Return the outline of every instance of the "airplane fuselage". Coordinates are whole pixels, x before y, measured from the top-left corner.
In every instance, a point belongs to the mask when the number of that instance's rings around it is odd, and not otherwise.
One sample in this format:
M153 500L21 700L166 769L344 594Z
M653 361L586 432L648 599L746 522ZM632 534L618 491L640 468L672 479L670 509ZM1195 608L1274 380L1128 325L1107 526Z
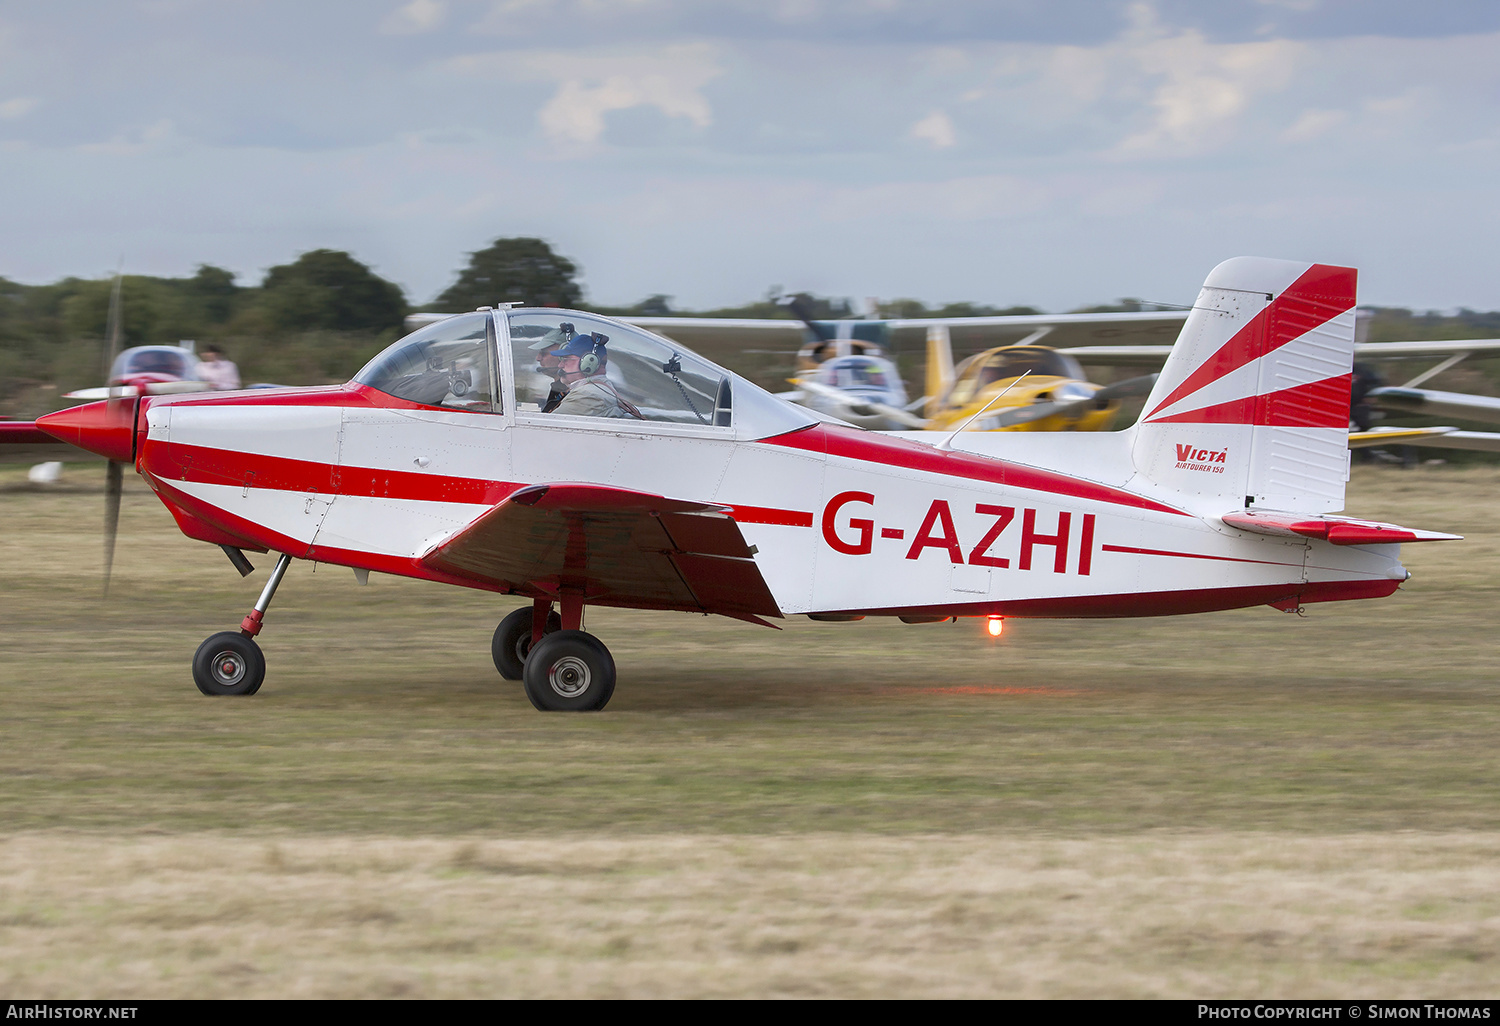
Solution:
M537 483L567 481L628 489L725 506L755 553L755 562L781 612L907 615L1136 616L1389 595L1406 577L1395 545L1339 546L1313 539L1246 533L1179 504L1182 497L897 438L823 424L755 440L737 439L728 428L539 415L488 415L418 406L360 385L324 389L147 398L141 413L136 466L191 537L364 569L502 590L507 587L444 575L421 562L424 554L520 489Z

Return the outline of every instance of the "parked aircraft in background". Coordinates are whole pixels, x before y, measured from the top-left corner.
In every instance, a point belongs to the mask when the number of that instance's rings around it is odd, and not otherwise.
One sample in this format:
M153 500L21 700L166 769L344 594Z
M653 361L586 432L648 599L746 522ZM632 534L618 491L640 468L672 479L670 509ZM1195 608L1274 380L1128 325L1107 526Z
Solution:
M553 309L486 310L442 320L391 345L345 386L116 399L52 413L38 422L43 431L137 469L189 537L221 546L240 572L250 572L244 550L279 552L274 572L240 629L207 638L193 660L193 680L206 695L253 694L263 683L266 661L255 638L293 558L348 566L363 580L373 570L525 597L531 603L503 619L491 643L499 673L520 680L539 710L601 709L615 690L616 666L605 645L581 629L587 605L713 613L753 622L795 614L836 621L876 615L922 624L957 617L1111 617L1187 613L1265 604L1288 611L1316 602L1388 596L1407 579L1397 544L1456 537L1335 515L1343 507L1356 276L1351 268L1242 257L1219 265L1209 276L1135 426L1110 433L977 432L940 439L932 432L896 437L823 422L670 340L612 319ZM633 413L620 418L547 414L534 345L568 325L595 359L591 368Z
M113 360L105 386L77 390L65 394L65 398L84 399L102 399L117 396L161 395L213 390L213 385L198 378L196 370L199 361L191 342L176 346L150 345L125 349Z

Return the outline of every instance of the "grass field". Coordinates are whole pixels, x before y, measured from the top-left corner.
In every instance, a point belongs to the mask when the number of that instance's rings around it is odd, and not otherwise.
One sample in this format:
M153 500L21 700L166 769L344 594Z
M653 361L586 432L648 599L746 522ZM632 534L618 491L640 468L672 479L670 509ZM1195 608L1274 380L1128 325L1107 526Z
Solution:
M1492 996L1500 980L1500 644L1494 631L1500 471L1487 467L1357 471L1350 512L1469 536L1467 541L1406 548L1414 579L1389 600L1311 606L1305 619L1265 609L1140 621L1012 621L998 644L974 624L788 623L784 632L677 614L590 611L588 621L621 666L616 697L603 715L541 716L489 663L489 633L513 600L378 576L361 589L346 569L295 564L266 621L267 685L254 699L206 699L193 688L187 662L205 635L236 626L265 577L240 580L217 549L184 539L140 482L129 481L111 599L98 599L101 467L71 470L63 491L27 491L22 467L0 469L0 992L13 996L909 995L914 996Z

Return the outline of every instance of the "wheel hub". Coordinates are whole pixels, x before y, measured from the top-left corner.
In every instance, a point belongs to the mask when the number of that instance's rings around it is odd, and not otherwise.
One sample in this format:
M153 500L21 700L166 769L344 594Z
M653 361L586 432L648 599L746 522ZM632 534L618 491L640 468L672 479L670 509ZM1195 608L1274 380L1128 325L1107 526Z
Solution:
M238 683L245 675L247 667L244 659L236 653L230 652L224 652L217 655L212 662L214 678L217 682L226 686L232 686Z
M548 671L548 680L553 691L563 698L576 698L588 689L591 681L590 669L585 661L575 656L565 656L552 664Z

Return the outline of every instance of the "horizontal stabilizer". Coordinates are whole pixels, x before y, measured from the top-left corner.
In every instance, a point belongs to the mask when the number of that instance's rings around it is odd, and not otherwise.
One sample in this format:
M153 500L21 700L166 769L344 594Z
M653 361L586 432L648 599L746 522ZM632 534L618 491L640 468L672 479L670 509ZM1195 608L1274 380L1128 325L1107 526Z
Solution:
M1388 544L1427 541L1461 540L1463 536L1407 528L1396 525L1337 516L1311 515L1255 510L1238 510L1223 515L1221 519L1228 526L1249 532L1273 536L1322 539L1336 545Z

